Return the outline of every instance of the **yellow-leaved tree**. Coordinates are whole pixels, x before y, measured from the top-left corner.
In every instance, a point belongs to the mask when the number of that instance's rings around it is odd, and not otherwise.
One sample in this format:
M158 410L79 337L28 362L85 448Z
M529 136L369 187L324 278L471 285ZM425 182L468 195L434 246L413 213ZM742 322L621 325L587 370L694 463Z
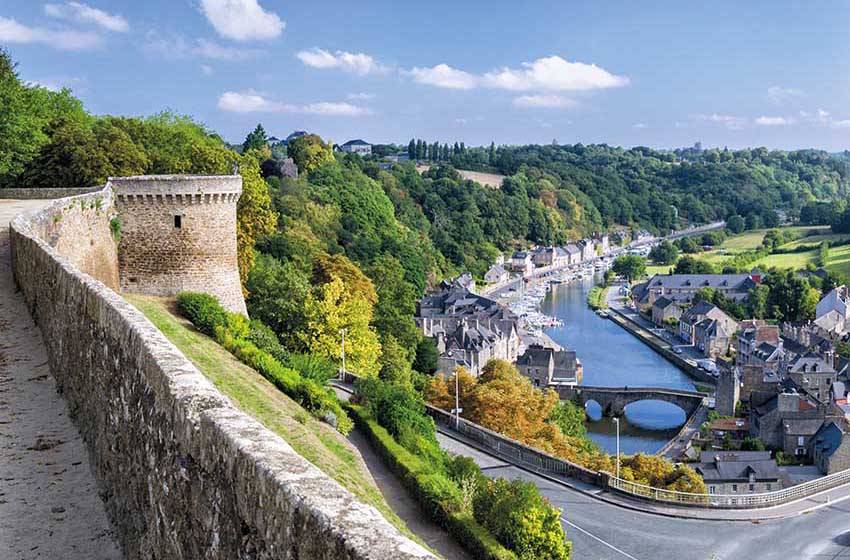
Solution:
M339 277L335 276L308 295L305 305L306 326L301 335L302 341L311 353L321 356L338 363L341 355L341 330L345 328L345 352L347 369L364 376L374 376L378 374L381 349L377 332L370 325L372 318L372 304L359 293L353 293Z

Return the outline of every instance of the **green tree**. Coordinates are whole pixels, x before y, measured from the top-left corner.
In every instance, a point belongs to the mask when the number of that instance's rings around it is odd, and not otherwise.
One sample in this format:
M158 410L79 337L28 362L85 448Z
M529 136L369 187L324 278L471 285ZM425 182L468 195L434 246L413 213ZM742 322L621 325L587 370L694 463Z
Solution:
M417 345L413 367L418 372L429 375L433 374L437 369L439 354L436 344L431 338L422 337Z
M661 265L673 265L678 257L678 251L672 243L666 240L664 240L650 251L649 258L655 263Z
M334 161L333 151L330 143L324 143L320 136L313 134L309 134L299 137L288 143L288 153L293 159L301 173L308 174L322 165L326 163Z
M678 260L674 268L674 274L713 274L717 272L709 262L688 255L684 255Z
M408 145L407 151L409 159L412 161L416 159L417 155L416 150L416 143L414 139L411 139Z
M624 255L616 258L612 266L612 270L617 274L626 278L630 283L644 275L646 271L646 266L645 259L638 255Z
M405 280L405 270L396 258L388 254L383 254L366 268L366 273L372 280L378 298L375 306L373 324L382 338L390 335L404 352L408 365L413 361L421 335L413 319L418 298L417 290L411 283Z
M543 498L535 485L525 481L500 478L495 480L486 480L475 497L473 503L474 515L477 520L490 530L501 543L515 552L520 560L568 560L571 555L571 543L565 542L565 535L560 520L560 510L554 508Z
M736 214L731 216L727 220L726 228L727 227L731 233L736 234L741 233L745 228L745 224L744 220L742 216Z
M291 352L303 352L307 349L300 335L306 328L307 317L305 310L305 304L312 286L309 275L291 262L282 263L270 255L258 254L254 267L250 270L246 284L249 295L246 301L249 315L267 325L277 334L285 348Z
M391 335L386 335L381 338L381 352L379 377L386 382L396 385L410 386L412 372L407 350L399 344L397 340Z
M243 143L243 151L247 152L250 150L258 150L267 147L267 135L261 123L257 125L253 131L247 135Z

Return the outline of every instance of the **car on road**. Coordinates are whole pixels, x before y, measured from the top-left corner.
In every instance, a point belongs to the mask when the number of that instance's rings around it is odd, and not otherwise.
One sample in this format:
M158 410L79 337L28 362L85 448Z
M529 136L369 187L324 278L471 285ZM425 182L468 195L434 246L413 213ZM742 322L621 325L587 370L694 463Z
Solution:
M677 354L682 354L683 350L679 347L675 347L673 351Z

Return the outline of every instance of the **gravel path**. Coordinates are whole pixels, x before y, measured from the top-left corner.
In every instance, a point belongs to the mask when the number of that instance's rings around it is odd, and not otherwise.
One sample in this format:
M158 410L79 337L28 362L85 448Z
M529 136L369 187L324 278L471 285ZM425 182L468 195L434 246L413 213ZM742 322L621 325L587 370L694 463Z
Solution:
M16 292L10 271L8 222L18 213L40 207L45 201L0 201L0 349L0 558L12 560L48 559L120 559L121 555L113 530L107 519L90 466L84 443L70 418L67 405L59 394L49 370L40 331L34 324L20 295Z

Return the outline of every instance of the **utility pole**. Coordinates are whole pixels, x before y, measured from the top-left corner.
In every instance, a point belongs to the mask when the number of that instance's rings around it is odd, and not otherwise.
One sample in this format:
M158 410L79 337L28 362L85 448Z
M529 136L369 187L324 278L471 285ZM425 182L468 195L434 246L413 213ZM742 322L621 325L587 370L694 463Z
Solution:
M620 428L619 417L613 417L616 427L616 478L620 479Z
M345 375L346 371L345 366L345 339L346 329L339 329L342 339L341 346L341 360L342 364L340 378L343 382L345 379Z

